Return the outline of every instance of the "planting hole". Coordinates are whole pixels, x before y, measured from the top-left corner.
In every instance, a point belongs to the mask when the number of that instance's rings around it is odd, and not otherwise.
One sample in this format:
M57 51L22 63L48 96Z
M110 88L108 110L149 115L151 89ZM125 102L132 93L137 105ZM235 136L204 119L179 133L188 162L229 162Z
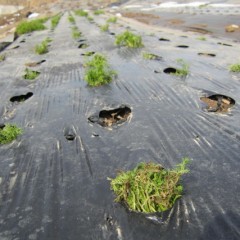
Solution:
M91 56L95 54L95 52L85 52L87 53L83 53L80 55L85 56Z
M207 104L207 108L206 108L208 112L227 112L229 108L233 107L235 104L235 100L227 96L222 95L218 94L215 94L208 97L201 97L200 100Z
M23 102L32 97L33 95L33 93L31 92L26 93L28 94L23 95L15 96L11 98L10 97L10 101L14 103L17 102Z
M5 124L1 123L0 124L0 129L3 129L5 126Z
M207 53L198 53L198 55L203 56L211 57L215 57L216 55L217 54Z
M21 43L25 43L27 41L24 39L19 42Z
M81 39L77 41L81 43L86 42L86 40L85 39Z
M112 32L108 33L111 35L115 35L116 34Z
M69 141L73 141L76 137L76 133L73 127L67 127L66 129L65 127L64 134L65 138Z
M232 47L232 45L220 42L217 43L220 45Z
M89 46L87 44L83 43L81 44L80 44L78 48L83 49L87 48Z
M131 113L131 109L128 107L124 105L123 105L118 108L115 109L105 110L100 111L98 115L94 115L88 118L89 121L93 123L97 123L102 126L105 127L110 127L112 126L121 124L125 122L129 119Z
M36 67L36 66L41 64L45 62L46 62L46 60L42 60L38 62L34 62L26 63L25 66L32 67Z
M159 70L154 70L154 73L159 74L157 73L161 73L161 71Z
M189 48L189 46L185 45L179 45L176 47L181 48Z
M178 71L176 70L178 69L170 67L163 70L163 72L167 74L174 74Z
M16 49L20 47L18 44L17 46L15 46L12 48L10 49Z
M164 38L160 38L159 41L171 41L168 39Z

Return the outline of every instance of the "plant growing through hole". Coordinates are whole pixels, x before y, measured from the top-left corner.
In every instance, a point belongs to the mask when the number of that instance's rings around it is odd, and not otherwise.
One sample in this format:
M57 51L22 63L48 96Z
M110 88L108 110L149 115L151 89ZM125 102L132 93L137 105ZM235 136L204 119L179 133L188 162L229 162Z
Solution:
M106 58L106 57L100 54L95 54L91 60L85 63L85 67L87 68L84 79L85 79L90 86L98 86L110 83L112 81L113 77L117 75L115 71L111 70Z
M88 12L85 11L81 9L77 10L75 10L74 14L75 12L75 16L76 15L84 17L87 17L88 16Z
M231 66L229 68L231 72L240 72L240 63L236 64L229 65Z
M68 21L73 24L75 23L75 18L71 15L68 16Z
M189 65L182 59L177 59L177 63L181 65L183 67L181 68L177 68L175 73L170 73L176 76L184 77L188 75L189 73Z
M18 136L22 134L22 132L23 132L21 128L19 128L15 125L11 124L7 124L2 127L0 127L0 144L7 144L11 142L17 138Z
M25 73L23 77L25 78L23 79L29 80L33 80L39 76L40 74L40 72L31 70L31 69L26 68L25 71Z
M46 26L45 28L44 23L49 19L47 18L41 18L43 19L39 19L30 21L23 21L17 25L16 29L16 33L19 35L26 34L24 33L29 33L34 31L38 31L46 29Z
M35 52L40 55L44 54L48 52L48 43L52 41L49 37L47 38L39 44L35 46Z
M147 52L143 53L143 58L149 60L161 60L162 58L161 57L151 53L145 53Z
M115 40L115 44L119 46L126 46L132 48L139 48L144 46L142 42L142 37L134 34L129 31L125 31L124 33L117 35Z
M203 36L201 36L197 38L197 40L204 41L206 41L206 38Z
M90 16L87 17L87 18L89 22L93 22L94 20L94 18Z
M100 10L95 10L94 13L94 15L100 15L105 13L103 10L99 9Z
M6 59L6 55L2 54L0 56L0 62L4 61Z
M73 28L72 26L72 36L75 40L76 39L81 37L81 33L75 25Z
M105 32L109 30L109 24L105 24L101 26L100 27L101 31L104 31Z
M110 180L111 188L116 195L115 202L123 202L127 205L130 210L140 212L149 213L166 211L172 207L178 198L182 197L183 187L179 182L181 176L189 172L186 166L189 162L189 158L183 158L181 163L177 165L174 169L170 170L164 169L161 165L150 162L151 163L141 163L137 165L137 167L130 171L124 172L119 172L115 179L107 178Z
M51 18L51 29L55 29L57 26L61 18L61 15L59 14L57 15L55 15L55 16Z
M109 18L108 18L107 22L110 23L116 23L117 21L117 17L111 17Z

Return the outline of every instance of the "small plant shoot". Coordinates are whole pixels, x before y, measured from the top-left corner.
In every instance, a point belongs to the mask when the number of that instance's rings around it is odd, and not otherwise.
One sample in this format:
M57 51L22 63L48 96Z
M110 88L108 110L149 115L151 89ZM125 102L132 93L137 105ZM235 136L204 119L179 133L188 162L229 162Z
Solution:
M189 158L184 158L181 163L177 165L174 169L168 170L164 169L161 165L153 163L141 163L135 168L131 171L124 172L120 172L115 179L107 179L111 181L111 188L116 195L115 202L123 202L127 205L130 210L138 212L149 213L160 212L165 211L171 208L174 204L182 195L183 190L183 186L179 182L181 176L189 172L186 166L189 162Z
M125 31L124 33L117 35L115 40L115 44L119 46L125 46L131 48L139 48L144 46L142 42L142 40L141 36L136 35L132 33L129 31Z
M229 65L231 66L229 68L231 72L234 72L239 73L240 71L240 63L236 64Z
M182 59L177 59L177 63L181 65L183 67L181 68L177 68L175 73L170 73L176 76L182 77L186 77L189 73L189 65Z
M117 21L117 17L112 17L108 19L107 22L110 23L116 23Z
M53 17L52 16L51 23L51 29L55 29L59 23L60 19L61 19L61 15L59 14L57 15Z
M25 73L23 77L25 78L23 79L29 80L33 80L39 76L40 74L40 72L31 70L27 68L25 69Z
M71 15L68 16L68 21L73 24L75 24L75 18Z
M100 27L101 31L105 32L109 30L109 24L105 24L101 26Z
M48 43L52 41L50 38L46 38L43 42L35 46L35 52L40 55L44 54L48 52Z
M6 59L6 55L2 54L0 56L0 62L2 62Z
M11 142L17 138L18 136L22 134L22 129L17 127L16 125L8 124L7 124L2 127L0 127L0 144L7 144Z
M100 15L105 13L103 10L99 9L100 10L95 10L94 13L94 15Z
M76 10L75 13L74 11L75 15L79 16L86 17L88 16L88 12L85 11L81 9L78 9L80 10Z
M72 26L72 36L75 40L76 39L81 37L81 33L75 25L73 28Z
M86 73L84 78L90 87L91 86L98 86L110 83L112 80L115 75L116 77L116 72L110 69L110 67L107 61L106 57L100 54L95 54L93 58L85 64L86 68L87 68Z

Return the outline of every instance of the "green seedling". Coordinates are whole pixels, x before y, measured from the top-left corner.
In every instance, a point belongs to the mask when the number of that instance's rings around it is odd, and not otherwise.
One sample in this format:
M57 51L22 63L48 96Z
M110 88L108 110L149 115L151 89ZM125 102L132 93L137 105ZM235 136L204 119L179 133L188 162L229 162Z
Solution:
M59 14L51 18L51 29L55 29L57 26L61 18L61 15Z
M29 21L24 21L18 24L18 26L16 28L16 33L19 35L26 34L24 33L29 33L34 31L38 31L46 29L46 26L45 28L44 23L49 19L45 18L44 19L40 19Z
M25 69L25 73L23 77L25 78L23 79L29 80L33 80L39 76L40 74L40 72L31 70L27 68Z
M105 32L109 30L109 24L105 24L101 26L100 27L101 31L104 31Z
M73 24L75 24L75 18L71 15L68 16L68 21Z
M189 172L186 166L189 162L189 158L184 158L181 163L177 165L174 169L168 170L164 169L161 165L153 163L140 163L137 167L130 171L124 172L120 172L115 179L108 178L111 182L111 188L116 195L115 202L122 202L126 203L129 209L133 211L148 213L160 212L165 211L171 208L174 204L182 195L183 190L183 186L179 182L181 176Z
M75 25L73 28L72 26L72 36L75 40L76 39L81 37L81 33Z
M229 68L231 72L240 72L240 63L236 64L229 65L231 66Z
M6 59L6 55L2 54L0 56L0 62L4 61Z
M93 22L94 20L94 18L90 16L87 17L87 18L89 22Z
M110 67L107 61L106 57L100 54L95 54L93 58L85 64L86 69L87 67L86 73L84 78L87 82L89 86L98 86L110 83L112 80L115 75L116 77L116 72L110 69Z
M181 65L183 67L181 68L177 68L175 73L171 73L171 74L176 76L183 77L187 76L189 73L189 65L182 59L177 59L177 63Z
M6 124L5 126L0 128L0 144L7 144L11 142L16 139L19 135L21 135L23 131L21 130L23 129L19 128L15 125L10 124Z
M88 16L88 12L85 11L81 9L78 9L80 10L76 10L75 13L74 11L75 15L79 16L86 17Z
M115 40L115 44L119 46L124 46L132 48L139 48L144 46L142 42L142 40L141 36L136 35L128 31L125 31L124 33L117 35Z
M94 13L94 15L100 15L106 13L104 11L99 9L100 10L95 10Z
M204 41L206 41L206 38L202 36L201 36L197 38L197 40Z
M41 43L35 46L35 52L40 55L44 54L48 52L48 43L52 41L49 37L47 38Z
M150 53L143 53L143 58L149 60L161 60L162 58L154 54Z
M117 17L112 17L108 19L107 22L110 23L116 23L117 21Z

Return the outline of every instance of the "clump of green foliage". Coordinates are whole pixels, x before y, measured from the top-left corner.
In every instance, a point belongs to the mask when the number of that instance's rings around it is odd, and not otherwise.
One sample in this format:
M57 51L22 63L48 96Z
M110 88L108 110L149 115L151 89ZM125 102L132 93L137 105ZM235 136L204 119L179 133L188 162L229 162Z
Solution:
M94 22L94 18L90 16L87 17L87 18L89 22L92 22L90 23Z
M59 14L51 18L51 29L55 29L59 22L61 18L61 15Z
M75 23L75 18L71 15L68 16L68 21L73 24Z
M189 73L189 65L182 59L177 59L177 63L178 63L183 67L181 68L177 68L175 73L170 73L176 76L184 77L188 75Z
M236 64L229 65L231 66L229 68L231 72L240 72L240 63Z
M206 38L202 36L201 36L197 38L197 40L206 41Z
M159 56L151 53L145 53L147 52L143 53L143 58L149 60L160 60L163 59Z
M84 17L87 17L88 16L88 12L85 11L81 9L80 9L78 10L77 10L74 12L75 14L76 15Z
M109 23L116 23L117 21L117 17L111 17L106 21Z
M38 31L46 29L46 26L45 28L44 23L49 19L45 18L44 19L40 19L29 21L22 21L21 24L20 22L16 28L16 33L19 35L26 34L24 33L29 33L34 31Z
M95 10L94 13L94 15L100 15L105 13L103 10L99 9L100 10Z
M170 170L164 169L161 165L153 163L141 163L135 168L131 171L124 172L120 172L115 179L109 179L111 182L111 188L117 196L115 200L117 202L125 202L130 210L147 213L160 212L165 211L171 208L174 204L176 200L182 196L183 186L179 182L181 176L189 172L186 166L189 162L189 158L184 158L181 163L177 165L174 169Z
M39 76L40 74L40 72L36 71L26 68L25 71L25 73L23 77L25 78L23 79L29 80L33 80Z
M0 144L7 144L11 142L16 139L19 135L21 135L23 131L21 130L23 129L19 128L15 125L10 124L6 124L3 128L0 128Z
M48 43L52 41L50 38L47 38L39 44L35 46L35 52L40 55L44 54L48 52Z
M110 67L107 61L106 57L100 54L95 54L93 58L84 65L87 67L87 70L84 78L90 86L98 86L110 83L112 80L115 75L116 77L116 72L110 69Z
M76 39L81 37L81 33L75 25L73 28L72 26L72 36L75 40Z
M6 55L2 54L0 56L0 62L4 61L6 59Z
M115 44L121 46L126 46L132 48L137 48L145 46L143 45L141 36L136 35L132 33L129 31L125 31L124 33L117 35L115 40Z
M109 24L105 24L101 26L100 27L101 31L104 31L105 32L109 30Z

